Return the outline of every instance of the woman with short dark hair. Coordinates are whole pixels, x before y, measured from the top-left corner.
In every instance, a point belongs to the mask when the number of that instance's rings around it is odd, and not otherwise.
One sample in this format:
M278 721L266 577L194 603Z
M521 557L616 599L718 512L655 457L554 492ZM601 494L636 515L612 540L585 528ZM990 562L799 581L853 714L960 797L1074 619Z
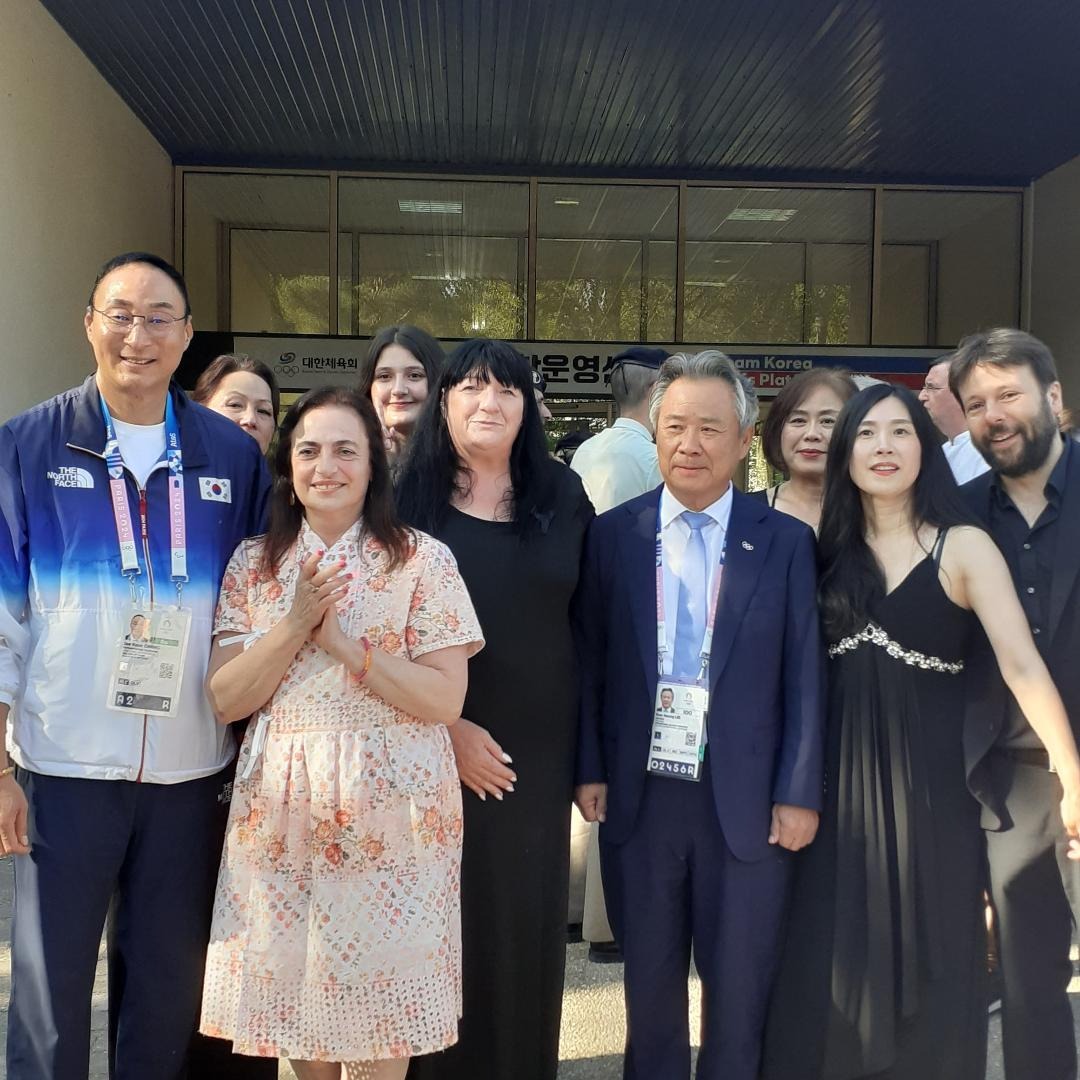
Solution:
M844 405L856 392L855 384L847 373L838 369L819 368L799 373L784 386L772 402L762 428L763 452L771 468L785 477L780 483L753 494L775 508L798 518L817 530L819 524L829 443L837 417Z
M880 383L858 392L841 411L831 443L819 546L821 569L819 596L830 663L825 805L818 838L799 858L787 944L770 1011L763 1076L768 1080L857 1080L984 1080L986 1046L984 879L979 805L967 789L962 736L967 697L980 689L964 682L968 638L982 626L993 648L1004 678L1064 782L1063 819L1074 836L1080 816L1080 763L1066 713L1036 646L1004 559L988 535L974 525L957 491L930 416L908 389Z
M280 405L280 393L275 376L266 364L245 354L223 354L214 359L200 375L190 396L195 401L232 420L256 439L263 453L268 453L276 428Z
M409 1076L423 1080L555 1080L565 959L570 813L578 697L575 650L570 631L570 603L577 584L584 534L593 514L578 476L548 455L528 360L503 341L475 340L462 344L448 359L420 420L397 491L402 519L439 537L454 553L477 610L488 648L470 664L469 689L460 719L451 729L459 776L466 789L462 891L463 1015L458 1046L412 1064Z

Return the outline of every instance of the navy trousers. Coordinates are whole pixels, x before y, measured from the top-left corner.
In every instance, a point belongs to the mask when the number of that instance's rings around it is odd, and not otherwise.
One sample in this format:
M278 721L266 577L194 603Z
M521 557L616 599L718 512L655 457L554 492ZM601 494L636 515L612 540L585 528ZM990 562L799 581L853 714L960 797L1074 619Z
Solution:
M110 1001L110 1059L112 1080L182 1080L187 1050L197 1021L209 928L208 899L214 888L220 853L216 823L222 791L222 774L174 785L52 777L19 770L18 778L28 796L31 854L15 858L15 902L12 935L12 983L8 1025L7 1076L21 1080L85 1080L88 1071L91 997L99 946L109 907L115 896L115 925L109 955L124 971L122 1001Z
M766 1007L779 956L780 934L788 898L792 854L779 848L759 862L741 862L728 849L716 813L707 769L698 783L648 776L634 832L623 844L608 844L600 831L602 874L613 930L623 952L628 1035L623 1080L678 1080L689 1076L688 984L691 950L702 985L702 1025L697 1080L755 1080L758 1074Z

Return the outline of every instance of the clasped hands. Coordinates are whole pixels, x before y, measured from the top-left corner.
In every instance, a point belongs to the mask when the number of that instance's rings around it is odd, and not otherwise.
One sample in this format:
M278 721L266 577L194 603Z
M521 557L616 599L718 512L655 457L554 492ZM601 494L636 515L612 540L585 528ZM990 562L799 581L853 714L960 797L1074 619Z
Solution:
M292 606L286 618L338 661L348 663L347 649L356 645L341 629L336 606L347 594L348 587L353 575L345 572L345 560L339 560L320 570L317 565L324 554L322 550L311 553L302 563L294 593Z

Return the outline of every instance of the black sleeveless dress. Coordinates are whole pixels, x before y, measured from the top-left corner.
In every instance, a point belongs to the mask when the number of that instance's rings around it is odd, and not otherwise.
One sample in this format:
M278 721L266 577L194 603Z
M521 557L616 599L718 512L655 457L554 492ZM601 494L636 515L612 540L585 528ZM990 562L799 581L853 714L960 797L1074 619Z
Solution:
M933 552L880 602L865 630L830 646L826 800L818 838L798 860L786 945L770 1008L763 1071L764 1080L984 1080L987 1014L982 852L978 805L967 790L962 748L964 688L963 659L974 616L951 602L940 583L937 562L944 537L940 535Z

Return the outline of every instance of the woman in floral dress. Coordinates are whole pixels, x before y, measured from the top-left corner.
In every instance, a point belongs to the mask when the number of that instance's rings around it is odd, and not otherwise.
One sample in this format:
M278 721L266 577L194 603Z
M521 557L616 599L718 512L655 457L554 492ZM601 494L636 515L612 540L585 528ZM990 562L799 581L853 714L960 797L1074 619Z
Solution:
M290 1059L299 1080L336 1080L343 1075L398 1080L411 1058L453 1044L461 1010L459 877L462 827L460 791L447 726L462 713L468 658L482 646L481 632L453 557L442 544L397 522L377 417L369 401L350 389L319 389L302 396L282 424L268 534L239 545L223 581L206 690L223 724L254 714L240 752L208 953L201 1031L232 1040L238 1053Z

